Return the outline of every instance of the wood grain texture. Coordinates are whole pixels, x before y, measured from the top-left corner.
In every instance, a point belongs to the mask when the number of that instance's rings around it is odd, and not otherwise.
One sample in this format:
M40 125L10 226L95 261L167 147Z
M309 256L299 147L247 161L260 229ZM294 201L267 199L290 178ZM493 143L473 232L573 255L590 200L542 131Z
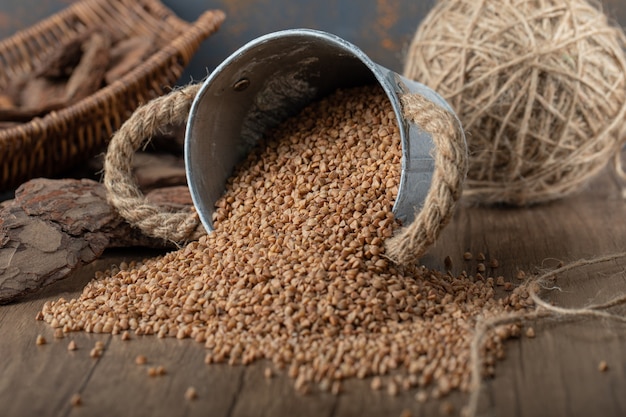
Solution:
M329 393L297 394L292 387L292 382L282 371L274 370L274 377L268 381L263 374L268 362L260 362L250 366L204 365L204 346L191 340L159 339L153 336L135 336L129 341L122 341L120 336L74 333L63 339L54 339L52 329L33 318L46 300L77 296L85 283L98 271L123 260L138 259L157 253L118 248L90 265L80 269L70 277L25 300L0 308L0 408L2 416L242 416L398 416L406 409L414 416L440 415L441 401L432 400L423 405L415 401L413 392L392 397L383 392L371 392L368 380L352 380L344 383L339 397ZM532 417L539 416L626 416L626 326L602 320L584 320L533 322L537 337L510 340L506 344L507 357L496 365L496 377L485 382L480 401L481 415ZM476 267L477 260L463 261L462 254L467 250L497 258L502 266L497 271L515 283L518 268L530 273L552 268L559 263L616 252L626 248L626 201L621 198L621 190L611 175L606 172L579 195L551 204L522 209L492 208L461 206L433 249L422 261L430 267L443 268L445 255L451 255L455 272ZM591 302L601 302L626 291L626 260L583 268L558 277L556 284L562 289L549 292L546 296L560 306L581 306ZM453 404L456 416L468 397L456 392L444 400ZM97 340L106 342L106 350L100 359L89 358L89 351ZM167 370L166 376L152 378L147 375L147 366L163 365ZM187 401L183 393L192 385L199 393L196 401ZM73 408L69 401L73 393L81 393L83 405ZM148 365L139 366L133 361L139 353L148 357ZM43 346L34 345L37 334L43 334L49 342ZM79 349L71 353L65 349L70 340L75 340ZM606 372L598 372L598 364L602 359L610 366Z

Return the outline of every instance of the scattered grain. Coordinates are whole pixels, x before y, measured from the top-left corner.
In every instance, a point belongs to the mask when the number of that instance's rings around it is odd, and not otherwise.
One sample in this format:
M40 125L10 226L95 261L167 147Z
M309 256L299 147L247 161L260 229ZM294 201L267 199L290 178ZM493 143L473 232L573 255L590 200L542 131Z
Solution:
M54 332L54 337L57 339L61 339L65 337L64 333L62 329L63 328L56 328Z
M148 375L152 377L162 376L166 374L166 369L161 365L154 367L149 367L147 371Z
M452 260L450 256L446 256L444 260L444 266L446 271L451 271L453 265Z
M206 363L248 364L259 359L267 359L278 369L283 369L304 392L315 383L336 394L341 391L341 380L357 377L394 377L384 381L390 394L417 387L435 398L456 390L470 389L469 349L477 320L517 309L528 295L516 290L502 298L496 298L493 279L465 273L455 276L417 265L399 267L389 263L385 255L385 242L399 226L391 211L399 188L402 151L394 114L386 95L380 89L367 87L340 91L315 103L267 134L257 150L250 153L227 183L225 194L216 204L214 232L176 251L145 262L107 270L86 286L78 299L46 302L41 313L49 325L66 323L74 330L109 333L118 328L124 341L132 333L162 337L190 337L207 348ZM494 337L485 347L486 373L493 372L493 364L504 353L504 337ZM149 376L163 375L158 367L149 367Z
M481 262L477 264L477 271L481 273L486 271L486 269L485 264Z
M608 365L606 361L603 360L599 362L598 369L601 372L606 372L608 369Z
M424 390L421 389L417 391L415 395L415 400L420 403L425 403L428 399L428 392Z
M264 376L266 379L270 379L274 376L273 375L271 368L267 367L266 367L264 371Z
M196 389L193 387L188 387L184 395L186 400L191 401L197 399L198 396L197 393Z
M336 396L340 394L342 389L342 385L340 381L338 380L337 380L333 382L331 388L331 393Z
M70 401L71 405L75 407L82 405L82 399L80 394L76 393L71 396Z
M99 358L101 357L103 352L102 350L95 347L91 349L90 353L90 357L95 358Z
M305 395L309 393L310 392L310 388L309 384L306 379L304 374L299 374L294 383L294 387L299 394Z
M495 258L491 258L489 262L489 267L493 269L498 268L499 266L499 261Z
M77 350L77 345L75 341L73 340L72 340L68 343L67 350L69 351L73 351Z
M480 262L484 262L486 259L486 257L484 253L480 252L479 252L477 256L477 260Z
M389 382L387 386L387 393L391 396L397 396L399 391L398 386L395 382L393 380Z
M147 363L147 358L143 355L137 355L135 359L135 363L138 365L143 365Z
M105 346L104 342L100 341L96 341L94 347L94 348L99 350L101 351L105 350Z
M464 260L468 261L472 259L473 259L473 255L472 253L468 251L469 252L465 252L463 255Z
M529 338L534 338L536 336L535 331L533 327L528 327L526 331L526 336Z
M128 331L124 331L121 336L121 340L126 341L130 340L131 339L130 334Z
M382 380L379 376L375 376L377 377L372 378L371 385L370 385L372 390L379 390L382 386Z
M44 345L48 342L47 341L44 336L43 337L40 333L36 338L36 344L39 345Z

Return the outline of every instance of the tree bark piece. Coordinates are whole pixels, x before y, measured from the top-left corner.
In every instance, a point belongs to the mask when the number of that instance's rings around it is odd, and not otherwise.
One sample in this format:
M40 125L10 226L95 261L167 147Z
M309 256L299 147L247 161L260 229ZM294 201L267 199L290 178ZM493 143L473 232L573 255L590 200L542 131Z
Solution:
M105 75L105 80L107 84L111 84L136 67L154 51L155 39L150 36L140 36L131 38L118 42L111 51L111 61Z
M42 62L33 74L34 77L42 77L52 79L67 79L72 73L80 61L83 51L83 44L89 37L93 31L85 32L73 36L68 40L64 42L53 52L46 58Z
M27 122L36 117L41 117L52 111L62 109L65 105L64 94L65 96L65 84L61 81L43 78L35 78L26 82L24 80L15 82L15 84L11 87L19 89L19 96L13 107L0 108L0 121L17 122ZM6 97L12 97L8 93Z
M21 122L27 122L36 117L41 117L52 111L62 109L87 97L99 90L103 86L105 74L111 60L111 37L107 32L95 30L77 36L60 46L59 50L43 61L39 67L31 74L12 81L6 90L0 92L0 121Z
M182 210L189 206L194 205L187 185L179 185L177 186L168 186L150 191L146 194L146 198L151 202L160 206L166 207L172 210Z
M100 89L103 83L106 70L110 60L111 44L111 39L105 32L94 32L86 41L83 45L83 54L78 64L68 80L65 91L65 101L69 105L89 96Z
M66 277L75 269L98 258L106 248L139 246L154 248L168 248L172 243L147 237L126 223L107 202L105 188L96 181L68 179L62 180L36 179L23 184L16 192L15 199L4 202L0 207L0 303L6 303ZM184 194L189 192L182 187L179 192Z

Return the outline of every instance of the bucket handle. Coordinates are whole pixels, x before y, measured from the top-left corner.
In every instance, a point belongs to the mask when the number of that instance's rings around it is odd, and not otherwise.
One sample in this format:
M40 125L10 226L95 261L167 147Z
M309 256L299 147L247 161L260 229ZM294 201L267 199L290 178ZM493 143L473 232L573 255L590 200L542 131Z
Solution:
M201 84L191 84L180 89L175 90L164 96L159 97L139 107L113 136L109 144L104 165L104 184L107 191L107 200L129 224L141 230L145 235L171 241L177 244L196 240L207 233L193 207L177 212L169 211L148 201L138 187L132 173L133 156L137 150L147 145L152 137L161 132L164 127L170 125L180 125L186 122L193 101L200 88Z

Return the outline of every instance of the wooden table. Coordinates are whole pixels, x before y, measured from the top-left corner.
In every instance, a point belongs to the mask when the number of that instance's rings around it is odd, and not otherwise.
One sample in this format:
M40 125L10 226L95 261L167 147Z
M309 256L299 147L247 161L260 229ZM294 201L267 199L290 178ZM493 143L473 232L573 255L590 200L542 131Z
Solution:
M407 409L413 416L440 415L441 401L415 402L414 392L391 397L384 392L371 392L369 380L348 381L339 396L316 393L304 396L296 393L288 377L278 374L268 381L264 376L265 362L248 366L204 365L204 346L189 340L159 339L153 336L134 337L124 342L117 336L76 333L64 339L54 339L52 329L34 318L44 302L61 297L76 297L95 271L121 261L151 256L155 253L128 250L113 252L65 280L28 299L0 308L0 416L317 416L398 416ZM506 358L497 364L495 378L485 382L480 401L481 415L512 416L626 416L626 325L602 320L583 319L558 322L546 321L533 323L537 336L533 339L524 337L506 342ZM451 223L423 262L430 267L442 268L445 255L460 260L464 251L483 252L500 260L500 272L513 282L518 269L531 272L556 266L559 261L567 262L622 251L626 248L626 200L618 183L607 171L578 195L550 204L525 209L479 208L462 204ZM562 306L581 306L591 302L600 302L626 291L626 258L581 269L559 276L560 291L553 291L545 296ZM146 355L150 364L166 366L167 375L152 379L134 361L138 354ZM456 414L468 397L457 392L444 399L455 406ZM99 339L106 344L104 355L97 359L90 358L89 351ZM197 388L198 398L191 402L184 399L184 392L189 386ZM84 405L72 408L69 398L79 392ZM48 339L47 345L37 346L34 342L39 333ZM69 340L75 340L79 349L72 352L66 350ZM608 371L600 372L597 366L602 359L608 363ZM466 265L457 260L453 268L457 272Z
M110 251L103 258L37 295L7 306L0 306L0 416L307 416L398 416L407 409L414 416L440 415L442 401L416 402L412 392L395 397L369 390L369 380L344 383L342 395L322 394L296 395L290 379L280 374L267 381L263 374L267 363L257 363L250 366L204 365L204 347L194 341L136 337L126 343L116 336L77 333L61 340L54 339L52 330L34 317L46 300L76 297L94 272L125 260L139 259L156 253L138 250ZM626 324L589 319L563 322L548 321L533 323L538 337L511 340L506 343L506 358L497 364L495 378L485 382L480 401L480 415L511 416L626 416ZM443 268L443 258L449 254L455 261L455 273L465 266L459 261L465 251L483 252L501 260L500 272L513 282L518 269L530 272L553 268L556 264L626 250L626 202L615 179L606 171L580 194L555 203L526 209L480 208L461 205L454 218L423 262L430 267ZM373 60L400 73L403 54L415 28L433 1L367 1L354 9L354 1L326 1L314 2L217 0L208 5L192 1L165 1L185 18L193 19L199 8L218 7L228 11L228 19L218 34L208 40L192 63L184 82L191 76L199 78L245 42L264 33L288 27L309 26L335 33L363 48ZM626 259L562 274L557 283L562 289L545 295L559 305L572 307L605 300L626 291ZM6 36L69 4L69 0L7 0L0 5L0 35ZM146 355L150 363L165 366L168 375L151 379L133 362L138 354ZM626 24L626 8L621 0L603 0L604 7L614 20ZM90 358L89 350L99 339L107 345L102 358ZM455 393L445 399L454 405L456 415L468 396ZM197 401L185 401L184 392L191 385L199 391ZM72 408L69 397L80 392L84 405ZM35 345L36 335L43 334L49 342L45 346ZM79 350L67 352L68 340L75 340ZM608 371L598 372L598 362L607 361ZM338 14L325 13L330 5L344 11ZM378 16L371 26L372 13ZM388 36L392 42L381 42Z

